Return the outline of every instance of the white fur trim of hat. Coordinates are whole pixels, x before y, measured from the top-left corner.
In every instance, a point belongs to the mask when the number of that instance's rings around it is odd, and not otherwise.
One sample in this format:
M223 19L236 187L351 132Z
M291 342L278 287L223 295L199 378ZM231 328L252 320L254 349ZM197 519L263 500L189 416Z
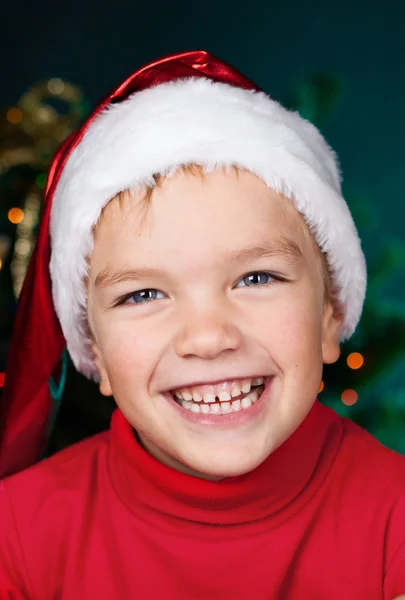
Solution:
M354 332L361 315L366 289L366 264L359 237L349 209L341 193L339 168L335 154L315 127L296 113L287 110L263 92L251 91L203 78L185 78L137 92L119 104L111 105L91 123L82 140L69 156L54 193L51 216L51 257L50 268L54 305L73 361L77 369L87 376L97 379L98 375L88 334L85 279L93 246L93 229L105 205L120 191L153 184L153 173L170 174L180 165L193 163L203 165L208 172L219 166L232 165L246 169L257 175L271 188L289 198L302 215L320 248L326 253L337 297L345 312L340 341L348 339Z

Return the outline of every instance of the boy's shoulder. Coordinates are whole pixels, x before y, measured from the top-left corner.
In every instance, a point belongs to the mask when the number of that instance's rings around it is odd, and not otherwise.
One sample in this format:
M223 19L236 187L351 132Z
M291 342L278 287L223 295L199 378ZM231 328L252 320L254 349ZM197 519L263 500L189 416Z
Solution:
M106 431L69 447L25 470L0 481L0 581L1 593L10 590L12 597L38 597L32 592L31 585L38 585L38 589L43 589L44 573L43 565L53 565L55 560L61 560L61 540L64 539L64 550L79 534L66 537L66 531L83 531L96 504L104 498L103 492L106 486L107 462L107 452L109 445L110 431Z
M374 437L366 430L348 418L340 417L342 425L342 438L331 474L331 484L335 484L343 496L361 506L363 500L370 508L373 504L381 506L381 502L390 507L401 505L404 518L405 518L405 456L387 447Z
M110 432L104 431L66 448L23 471L8 477L0 482L0 514L2 508L6 509L6 504L11 505L13 512L26 512L29 504L33 512L43 502L48 501L55 493L73 496L84 490L105 472L107 448L109 444Z
M340 452L344 458L349 458L353 468L360 468L366 471L371 470L375 477L381 477L381 479L394 478L405 484L405 456L394 450L387 447L361 426L348 418L341 417L341 421L343 425L343 437Z

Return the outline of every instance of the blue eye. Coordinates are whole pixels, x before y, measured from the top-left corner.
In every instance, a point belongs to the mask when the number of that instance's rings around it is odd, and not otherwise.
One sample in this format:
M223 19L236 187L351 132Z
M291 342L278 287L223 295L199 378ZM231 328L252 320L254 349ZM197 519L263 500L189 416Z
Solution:
M268 285L274 281L280 279L268 272L252 272L242 278L239 282L244 282L246 287L258 287Z
M131 305L135 305L146 304L158 299L165 298L165 294L154 288L146 288L127 295L121 298L114 306ZM275 281L286 281L286 280L269 272L263 271L256 272L252 272L244 276L235 287L260 287L272 285ZM240 285L243 281L244 285Z
M164 295L156 289L144 289L135 292L123 298L120 302L120 304L144 304L152 301L157 299L158 294Z

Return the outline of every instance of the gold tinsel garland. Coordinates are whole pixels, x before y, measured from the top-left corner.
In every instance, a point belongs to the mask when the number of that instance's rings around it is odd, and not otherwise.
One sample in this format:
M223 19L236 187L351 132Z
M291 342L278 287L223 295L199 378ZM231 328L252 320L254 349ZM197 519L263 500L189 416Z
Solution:
M0 177L4 176L8 171L16 167L30 166L34 173L39 173L21 200L20 208L14 208L9 211L9 220L16 225L16 234L11 264L11 270L15 297L19 296L35 240L35 232L39 219L45 182L45 173L52 157L61 143L78 125L87 111L81 90L77 87L58 78L54 78L39 83L25 93L14 107L8 109L0 121ZM4 241L0 246L0 265L4 260L9 249ZM60 111L51 104L56 102L64 108L65 112Z

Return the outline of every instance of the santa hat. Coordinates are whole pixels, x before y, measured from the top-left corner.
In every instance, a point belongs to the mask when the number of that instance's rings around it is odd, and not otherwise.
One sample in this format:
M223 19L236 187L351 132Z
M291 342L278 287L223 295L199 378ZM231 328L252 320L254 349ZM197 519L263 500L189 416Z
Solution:
M234 165L256 174L270 187L290 199L301 213L319 246L327 255L333 285L344 312L342 340L350 338L360 318L366 287L366 267L360 241L348 207L341 194L339 170L335 155L316 128L297 114L289 111L273 100L234 68L202 50L164 57L141 68L115 89L94 111L83 126L66 141L53 161L49 174L40 230L19 303L10 351L0 417L0 476L20 470L39 460L44 448L51 403L49 384L66 346L77 369L89 377L97 377L86 320L86 295L84 280L93 242L92 231L104 206L120 191L153 184L153 174L171 175L181 164L202 164L207 172L219 166Z

